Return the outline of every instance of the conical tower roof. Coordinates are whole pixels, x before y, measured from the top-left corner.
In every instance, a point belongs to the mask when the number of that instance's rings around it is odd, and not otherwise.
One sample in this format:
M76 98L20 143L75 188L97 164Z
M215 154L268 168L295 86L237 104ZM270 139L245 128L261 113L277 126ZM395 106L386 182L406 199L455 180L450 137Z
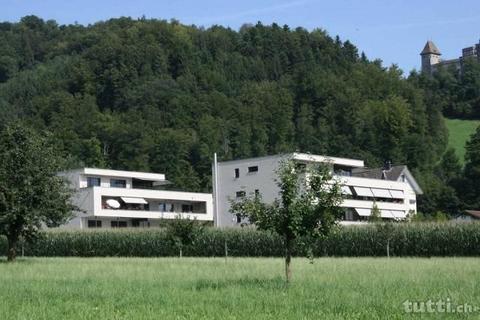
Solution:
M441 54L439 50L433 42L429 40L426 44L424 48L420 54L422 55L427 54L432 54L441 55Z

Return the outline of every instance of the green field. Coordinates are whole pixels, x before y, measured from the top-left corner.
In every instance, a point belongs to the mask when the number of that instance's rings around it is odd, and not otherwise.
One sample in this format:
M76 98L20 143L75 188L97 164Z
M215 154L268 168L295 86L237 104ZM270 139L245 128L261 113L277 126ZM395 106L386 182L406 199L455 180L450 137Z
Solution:
M469 139L471 134L473 134L476 129L480 124L480 121L476 120L445 119L446 123L449 133L449 139L448 146L454 148L458 157L459 157L461 163L464 163L465 149L465 144Z
M228 260L207 258L29 258L13 264L0 262L0 319L281 319L357 319L452 318L452 313L406 313L402 303L406 300L414 301L443 300L458 304L468 303L473 306L480 306L480 275L478 268L479 258L434 258L430 259L412 258L321 258L310 264L308 260L299 258L293 260L293 283L286 289L283 280L283 260L276 258L237 258ZM456 314L455 318L480 317L480 312Z

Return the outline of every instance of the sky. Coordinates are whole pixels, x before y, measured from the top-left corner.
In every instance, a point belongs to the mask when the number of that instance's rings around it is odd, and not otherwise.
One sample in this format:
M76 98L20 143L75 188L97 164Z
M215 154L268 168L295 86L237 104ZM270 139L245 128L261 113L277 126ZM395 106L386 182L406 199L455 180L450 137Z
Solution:
M403 0L276 0L245 0L239 1L199 0L128 0L0 0L0 21L16 22L23 16L33 14L46 20L53 19L60 24L80 23L86 25L111 18L125 16L136 18L142 17L164 19L176 19L185 24L208 27L216 24L230 27L237 30L245 23L255 23L259 21L265 24L276 23L280 25L286 24L292 28L300 26L310 30L318 28L325 30L332 36L339 35L342 40L349 40L367 55L368 59L381 59L386 67L396 63L407 74L413 69L420 69L420 58L419 54L427 40L432 40L440 50L444 59L456 58L461 55L461 49L479 42L480 36L480 0L466 0Z

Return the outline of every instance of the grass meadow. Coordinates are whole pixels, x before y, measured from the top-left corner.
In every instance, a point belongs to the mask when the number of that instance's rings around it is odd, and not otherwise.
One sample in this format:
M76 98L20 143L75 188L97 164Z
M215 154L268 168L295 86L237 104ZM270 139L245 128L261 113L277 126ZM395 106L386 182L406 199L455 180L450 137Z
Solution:
M0 319L405 319L480 318L480 312L464 313L405 313L403 304L404 300L417 301L447 299L456 304L467 303L474 306L480 306L480 259L473 258L319 258L311 265L307 259L297 258L293 260L293 283L286 289L283 278L283 260L278 258L232 258L227 260L215 258L25 258L13 264L0 261Z
M449 137L448 146L455 149L456 153L459 158L461 163L464 163L465 150L465 146L466 142L470 139L470 135L472 135L480 124L480 121L476 120L447 119L446 118L446 123L449 133Z

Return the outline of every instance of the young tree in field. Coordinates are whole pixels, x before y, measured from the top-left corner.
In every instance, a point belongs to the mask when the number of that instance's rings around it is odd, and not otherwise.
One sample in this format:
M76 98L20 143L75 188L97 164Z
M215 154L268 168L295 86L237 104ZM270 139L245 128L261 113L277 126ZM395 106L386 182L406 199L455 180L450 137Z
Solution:
M45 138L39 135L34 131L17 124L13 124L4 128L0 133L0 235L6 236L8 243L7 261L15 261L17 245L21 236L28 241L35 237L42 226L57 226L67 221L71 216L74 207L70 202L71 192L65 180L57 175L62 160L58 156Z
M386 252L387 257L390 257L390 243L392 239L393 227L393 223L390 221L386 221L382 222L381 211L378 207L376 203L374 203L369 220L370 222L375 223L375 227L379 236L381 240L385 240Z
M369 221L372 222L380 222L382 221L381 216L381 212L378 207L376 203L375 202L371 211L371 216L370 214Z
M318 166L305 171L299 168L291 159L281 165L277 172L278 176L277 184L280 190L280 198L269 204L262 202L261 194L253 197L246 197L237 202L233 202L231 212L246 217L260 229L275 232L283 238L285 253L285 268L286 282L289 283L291 279L291 260L294 241L298 238L305 237L312 239L319 238L327 235L344 212L339 206L342 200L340 184L333 178L329 170L324 166Z
M184 247L193 244L198 237L203 231L203 225L199 222L194 219L185 218L179 215L176 218L168 222L167 227L167 231L169 240L178 248L180 259L183 255L183 251Z
M377 234L379 235L380 239L385 241L384 245L386 246L386 254L389 259L390 255L390 244L393 238L394 226L392 221L387 221L383 222L379 222L375 224L375 226L377 230Z

